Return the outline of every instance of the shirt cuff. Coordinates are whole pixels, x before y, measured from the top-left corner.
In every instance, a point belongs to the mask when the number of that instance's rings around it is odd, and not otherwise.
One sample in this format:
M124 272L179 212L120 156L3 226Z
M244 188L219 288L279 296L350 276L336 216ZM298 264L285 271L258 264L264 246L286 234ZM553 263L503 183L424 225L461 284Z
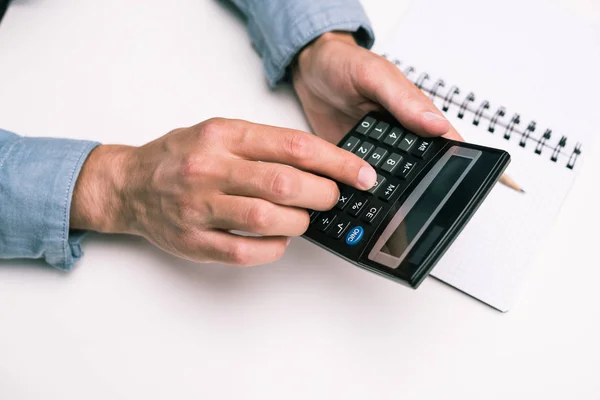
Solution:
M272 87L286 77L288 68L296 56L306 45L326 32L336 31L343 31L352 32L359 45L369 49L373 46L375 38L370 22L362 7L358 1L342 1L312 2L295 1L285 7L281 7L281 11L276 15L270 15L270 21L252 16L249 30L262 57L267 78ZM278 19L278 24L272 24L273 19ZM276 26L285 28L277 30Z
M15 136L15 140L0 141L0 218L0 258L25 258L42 259L54 267L68 271L83 254L80 244L85 232L77 231L70 231L69 225L71 201L75 184L84 163L91 151L100 143L80 140L45 138L31 138Z

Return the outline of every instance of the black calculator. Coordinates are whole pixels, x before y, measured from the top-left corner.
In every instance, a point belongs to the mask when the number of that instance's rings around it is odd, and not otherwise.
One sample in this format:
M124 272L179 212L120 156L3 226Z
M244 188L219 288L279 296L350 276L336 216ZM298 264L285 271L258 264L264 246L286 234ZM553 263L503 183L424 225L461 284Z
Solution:
M509 164L510 156L506 151L440 138L420 137L404 127L389 114L372 112L365 116L340 142L339 147L352 152L365 160L377 170L377 183L371 190L363 191L338 183L340 194L337 205L331 210L322 212L310 211L310 225L303 237L360 267L416 289L437 263L476 211Z

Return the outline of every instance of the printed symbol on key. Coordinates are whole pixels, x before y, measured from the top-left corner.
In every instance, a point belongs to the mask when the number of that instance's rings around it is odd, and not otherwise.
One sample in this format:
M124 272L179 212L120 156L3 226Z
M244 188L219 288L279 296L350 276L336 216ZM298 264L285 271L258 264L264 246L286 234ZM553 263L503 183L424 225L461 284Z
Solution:
M396 186L392 184L389 184L384 193L387 196L389 196L394 190Z
M358 201L353 204L352 209L353 211L357 211L361 209L363 205L363 203L362 201Z
M404 166L404 169L403 174L405 174L410 171L410 170L413 166L413 163L409 162L406 162Z

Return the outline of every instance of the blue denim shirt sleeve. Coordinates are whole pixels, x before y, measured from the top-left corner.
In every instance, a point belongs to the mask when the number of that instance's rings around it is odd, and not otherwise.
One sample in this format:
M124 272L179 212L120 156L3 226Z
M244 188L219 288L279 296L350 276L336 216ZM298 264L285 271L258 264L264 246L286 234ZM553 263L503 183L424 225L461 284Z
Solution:
M89 154L99 143L87 141L64 139L22 137L0 129L0 258L6 259L15 258L43 259L52 266L69 271L82 254L80 243L84 233L71 231L69 227L70 206L75 183L84 162Z
M256 0L231 0L247 18L248 30L253 45L262 58L266 75L270 85L273 86L286 77L287 69L301 49L323 33L336 30L353 32L358 44L369 49L374 44L374 35L370 22L358 0L280 0L276 1Z

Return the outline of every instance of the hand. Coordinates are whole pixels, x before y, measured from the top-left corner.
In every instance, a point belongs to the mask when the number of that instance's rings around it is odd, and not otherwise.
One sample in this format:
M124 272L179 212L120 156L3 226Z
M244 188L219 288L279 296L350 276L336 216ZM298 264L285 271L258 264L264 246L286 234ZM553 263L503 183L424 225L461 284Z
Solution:
M336 184L326 176L364 190L371 188L376 180L375 170L362 159L311 134L235 120L212 119L186 129L178 129L139 148L123 146L100 146L91 153L78 178L71 207L71 229L81 229L112 233L125 233L143 236L158 247L177 256L198 262L217 262L247 266L274 261L282 255L288 242L287 236L301 235L310 223L306 209L329 210L337 203L339 193ZM263 237L235 235L231 230L259 234Z
M317 135L333 143L338 143L341 139L368 111L386 109L408 128L421 135L428 136L444 135L455 140L463 140L430 100L413 84L409 81L395 65L384 58L357 45L350 33L326 33L309 45L301 52L292 69L294 87L303 107L309 123Z

